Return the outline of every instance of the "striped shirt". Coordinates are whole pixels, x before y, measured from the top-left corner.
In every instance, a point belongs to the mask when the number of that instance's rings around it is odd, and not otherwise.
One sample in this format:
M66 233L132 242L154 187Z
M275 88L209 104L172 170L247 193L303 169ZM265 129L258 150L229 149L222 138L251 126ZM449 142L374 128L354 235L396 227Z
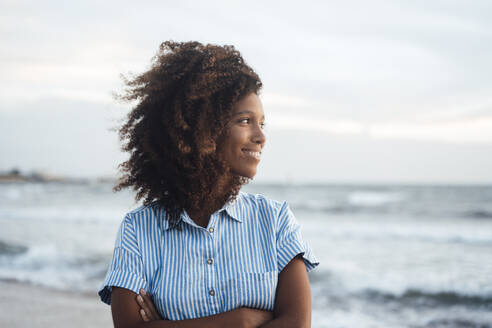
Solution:
M111 286L117 286L131 290L137 294L141 287L149 293L162 317L169 320L180 320L197 318L216 314L242 307L248 307L273 311L279 272L298 254L302 254L308 273L319 264L310 247L303 241L300 231L300 226L286 202L279 202L262 196L240 192L235 201L228 203L211 215L207 228L199 226L183 211L177 228L170 229L163 209L155 202L128 213L122 222L116 238L111 264L98 293L103 302L110 304Z

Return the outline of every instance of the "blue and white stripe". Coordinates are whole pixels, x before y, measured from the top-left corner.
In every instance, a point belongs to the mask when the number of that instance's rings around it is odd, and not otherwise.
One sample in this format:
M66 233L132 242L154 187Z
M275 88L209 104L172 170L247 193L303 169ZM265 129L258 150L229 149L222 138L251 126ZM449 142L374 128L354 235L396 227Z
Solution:
M128 213L121 224L116 240L112 260L105 279L98 293L104 303L110 304L111 286L125 287L137 293L142 287L152 296L157 309L164 318L171 320L191 319L220 313L244 306L273 311L275 302L275 294L279 272L298 254L302 254L308 273L319 264L310 247L303 241L300 231L300 226L286 202L278 202L265 197L241 192L235 201L212 214L207 228L196 225L184 210L177 228L171 230L164 216L164 210L154 202Z

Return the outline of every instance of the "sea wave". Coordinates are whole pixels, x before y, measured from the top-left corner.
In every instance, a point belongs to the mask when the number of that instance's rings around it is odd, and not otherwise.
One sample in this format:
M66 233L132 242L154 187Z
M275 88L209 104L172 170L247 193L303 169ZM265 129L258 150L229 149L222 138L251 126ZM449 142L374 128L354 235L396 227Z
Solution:
M20 281L55 288L77 290L83 291L92 290L102 281L110 259L109 255L91 254L71 254L60 249L51 244L45 244L28 247L16 245L11 245L4 242L3 245L7 245L4 249L15 249L16 251L8 251L0 254L0 279Z
M464 217L467 217L481 219L492 219L492 211L488 210L478 209L475 210L465 211L463 214Z
M424 325L414 325L410 328L491 328L492 326L491 324L485 322L479 321L481 319L477 318L476 320L469 319L471 320L459 318L440 318L431 320Z
M480 308L484 310L492 309L492 294L488 295L482 295L464 294L453 291L447 291L433 292L415 289L409 289L399 294L394 294L372 289L367 289L357 294L358 296L368 300L385 303L396 302L403 306L424 307L448 307L457 305L476 308Z
M365 191L356 191L348 194L347 197L348 203L355 205L362 206L379 206L384 205L390 203L403 201L405 199L405 195L400 192L387 192Z
M448 205L447 207L424 205L418 205L405 202L384 202L380 203L376 202L370 203L327 200L305 200L301 202L293 202L289 205L297 212L316 212L330 215L345 216L347 215L376 216L392 217L396 219L405 218L441 218L474 219L492 219L492 210L482 208L478 207L474 209L464 209L458 205L456 208Z
M372 242L385 241L399 241L418 242L442 244L457 244L481 246L492 246L492 232L482 231L441 231L437 229L431 230L431 229L423 231L417 229L413 231L405 231L375 225L374 229L369 229L365 230L360 228L351 230L338 227L326 232L323 238L328 238L340 240L356 240Z
M125 213L121 209L111 208L104 208L90 209L75 205L70 206L66 205L61 206L43 206L27 208L22 208L0 209L0 217L11 220L15 220L19 221L24 220L29 220L53 222L84 222L88 223L111 222L120 222Z
M28 250L28 247L21 245L10 243L0 240L0 256L4 255L15 256L13 255L18 255L24 253Z

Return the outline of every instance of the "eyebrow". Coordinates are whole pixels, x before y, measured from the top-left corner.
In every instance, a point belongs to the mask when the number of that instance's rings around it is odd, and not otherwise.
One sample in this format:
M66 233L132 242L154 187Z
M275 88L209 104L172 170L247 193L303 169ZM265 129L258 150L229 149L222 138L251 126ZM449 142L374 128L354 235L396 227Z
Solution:
M234 116L240 115L243 114L254 114L254 112L249 110L245 110L234 114ZM265 119L265 117L263 114L262 119Z

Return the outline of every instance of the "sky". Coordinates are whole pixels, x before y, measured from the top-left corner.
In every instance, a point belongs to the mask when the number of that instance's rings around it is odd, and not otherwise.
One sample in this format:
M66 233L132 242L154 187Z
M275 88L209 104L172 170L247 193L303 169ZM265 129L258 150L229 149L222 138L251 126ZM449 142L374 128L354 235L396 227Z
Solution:
M0 172L18 168L25 172L36 170L55 175L82 177L117 176L117 165L126 159L114 130L132 107L114 100L113 94L123 91L121 74L138 73L147 69L161 42L168 40L234 45L260 76L264 85L261 95L266 118L267 141L255 181L282 183L389 183L492 184L492 7L491 1L307 1L302 4L298 1L83 1L77 2L55 1L4 1L0 3L0 143Z

